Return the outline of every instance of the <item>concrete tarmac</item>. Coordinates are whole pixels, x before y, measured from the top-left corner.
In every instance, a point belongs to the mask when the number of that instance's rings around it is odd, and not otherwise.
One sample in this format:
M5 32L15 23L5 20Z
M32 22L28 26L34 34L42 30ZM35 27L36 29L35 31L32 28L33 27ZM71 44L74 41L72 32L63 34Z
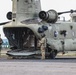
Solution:
M1 56L0 61L0 75L76 75L76 56L57 56L56 59L47 59L43 60L39 59L10 59L6 57L8 56Z
M42 60L40 59L10 59L3 57L4 58L0 58L0 75L76 75L76 58L63 58L49 59Z
M9 60L5 62L6 61L2 62L4 61L0 62L0 75L76 75L76 62L68 62L68 59L65 63L65 60L59 60L61 59L56 60L58 59L54 60L39 60L41 59L34 60L30 59L20 60L16 59L18 60L11 60L11 58L9 62ZM61 62L62 61L64 62Z

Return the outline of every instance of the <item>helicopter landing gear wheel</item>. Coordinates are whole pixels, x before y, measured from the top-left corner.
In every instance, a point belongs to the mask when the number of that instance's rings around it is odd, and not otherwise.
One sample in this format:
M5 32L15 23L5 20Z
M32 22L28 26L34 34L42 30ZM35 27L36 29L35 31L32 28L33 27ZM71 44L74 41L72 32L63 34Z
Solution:
M49 56L51 59L55 59L56 55L57 55L57 51L55 50L51 52Z

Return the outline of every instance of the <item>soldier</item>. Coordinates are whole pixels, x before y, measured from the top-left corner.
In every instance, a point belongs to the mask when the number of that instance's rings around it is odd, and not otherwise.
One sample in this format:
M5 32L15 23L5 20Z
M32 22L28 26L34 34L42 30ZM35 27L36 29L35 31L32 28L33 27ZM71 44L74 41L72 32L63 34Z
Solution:
M41 35L42 37L40 41L39 42L41 50L41 55L42 55L41 59L45 59L45 55L46 45L46 41L45 34Z
M1 38L1 33L0 36L0 57L1 55L1 50L2 46L1 46L3 42Z

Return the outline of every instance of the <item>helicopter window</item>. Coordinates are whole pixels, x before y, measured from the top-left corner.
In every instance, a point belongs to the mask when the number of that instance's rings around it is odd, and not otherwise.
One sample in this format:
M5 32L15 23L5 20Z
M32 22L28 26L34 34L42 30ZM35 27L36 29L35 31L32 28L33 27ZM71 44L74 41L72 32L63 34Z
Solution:
M54 31L54 37L57 37L58 33L57 31Z

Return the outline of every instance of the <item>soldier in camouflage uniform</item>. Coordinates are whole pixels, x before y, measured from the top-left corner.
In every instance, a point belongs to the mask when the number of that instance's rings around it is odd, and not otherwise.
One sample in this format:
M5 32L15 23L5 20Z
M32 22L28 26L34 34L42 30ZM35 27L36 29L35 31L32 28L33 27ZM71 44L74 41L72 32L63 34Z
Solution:
M46 45L46 41L45 34L44 34L40 36L42 36L42 37L39 43L40 43L41 53L42 56L41 59L45 59L45 55Z

